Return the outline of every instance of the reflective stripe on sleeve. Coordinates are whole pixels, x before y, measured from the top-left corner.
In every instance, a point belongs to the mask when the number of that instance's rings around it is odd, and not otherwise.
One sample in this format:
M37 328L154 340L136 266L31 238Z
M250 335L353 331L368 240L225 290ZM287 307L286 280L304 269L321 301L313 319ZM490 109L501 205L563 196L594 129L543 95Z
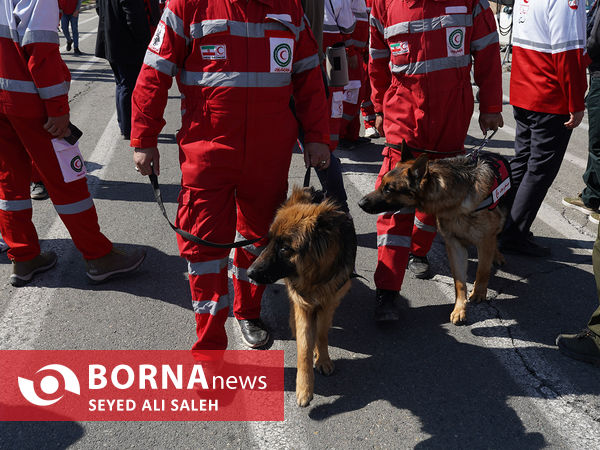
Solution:
M377 235L377 247L387 247L391 246L404 247L410 247L411 243L411 236L404 236L389 234Z
M188 261L188 274L191 275L197 276L209 274L218 274L227 266L228 262L228 257L220 259L201 262L192 262Z
M297 61L293 65L293 73L300 73L305 71L310 70L318 66L319 66L319 58L317 54L315 54Z
M229 297L226 293L225 295L219 297L218 301L209 300L203 301L192 301L193 311L198 314L207 314L216 315L219 310L229 307Z
M192 86L197 85L201 86L214 87L283 87L288 86L291 82L291 73L246 72L193 72L182 70L180 79L182 84Z
M184 24L182 19L180 18L172 11L167 7L165 7L161 20L178 35L182 38L189 44L189 38L185 36L185 29Z
M475 17L479 15L482 11L490 7L488 0L480 0L473 10L473 17Z
M373 16L371 16L370 19L370 25L376 28L381 33L379 34L384 34L384 28L380 21L376 18Z
M389 59L391 53L389 49L380 49L370 48L369 50L369 54L372 59Z
M90 195L89 197L83 200L73 203L60 205L54 204L55 209L59 215L68 215L77 214L85 211L95 206L94 205L93 200Z
M32 203L31 199L17 200L8 200L0 199L0 210L7 211L21 211L23 210L32 209Z
M20 80L15 80L3 78L0 78L0 90L3 90L13 92L27 93L34 94L39 94L35 85L32 81Z
M59 37L57 31L39 30L27 30L23 36L21 43L22 46L35 43L44 43L59 44Z
M480 51L485 48L491 44L498 43L499 39L498 33L495 31L479 39L472 41L470 48L472 52Z
M38 88L38 92L41 99L45 100L49 99L63 95L67 95L69 91L70 83L66 81L60 83L49 87Z
M172 62L149 50L147 50L144 59L144 63L160 72L172 77L176 75L177 71L177 65Z
M0 38L5 38L10 39L16 42L19 42L19 36L17 30L13 29L12 29L7 25L0 24Z
M442 70L454 68L468 67L471 61L471 54L454 57L446 57L423 61L419 61L403 65L395 65L390 63L390 68L393 73L403 73L409 75L429 73Z

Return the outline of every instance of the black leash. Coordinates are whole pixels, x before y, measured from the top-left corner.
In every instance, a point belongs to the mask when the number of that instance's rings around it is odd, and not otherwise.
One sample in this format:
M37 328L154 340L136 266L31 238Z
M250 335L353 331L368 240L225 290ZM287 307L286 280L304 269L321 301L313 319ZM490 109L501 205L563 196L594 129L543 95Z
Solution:
M494 130L488 138L486 130L483 141L478 145L473 147L467 155L468 156L474 161L477 161L480 152L487 144L493 137L496 134L497 130Z
M157 177L152 168L152 173L149 177L154 193L155 199L164 216L172 229L178 234L182 236L185 239L200 245L219 248L238 248L253 244L262 239L262 237L260 238L239 241L232 243L223 244L210 242L200 238L173 225L169 219L163 203Z

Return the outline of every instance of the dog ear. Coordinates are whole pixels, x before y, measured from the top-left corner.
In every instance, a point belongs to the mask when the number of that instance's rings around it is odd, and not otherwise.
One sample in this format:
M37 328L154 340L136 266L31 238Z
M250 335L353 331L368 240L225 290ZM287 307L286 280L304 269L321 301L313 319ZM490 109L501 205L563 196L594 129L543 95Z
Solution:
M424 175L426 171L428 162L428 158L426 154L423 154L416 159L409 170L409 174L414 178L420 180Z
M415 159L410 149L407 145L404 139L402 140L401 149L401 158L400 162L404 162Z

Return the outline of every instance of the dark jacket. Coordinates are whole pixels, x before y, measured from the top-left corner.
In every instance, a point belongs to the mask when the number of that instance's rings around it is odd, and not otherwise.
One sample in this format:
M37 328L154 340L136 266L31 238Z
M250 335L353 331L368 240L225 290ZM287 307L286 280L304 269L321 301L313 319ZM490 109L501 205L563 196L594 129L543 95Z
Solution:
M593 21L588 24L587 47L587 51L592 61L589 67L590 73L600 72L600 14L598 5L595 5L594 11L589 11L594 15L592 19Z
M99 20L95 56L106 59L111 63L124 64L136 64L141 66L146 50L151 38L151 26L156 26L159 20L158 5L158 0L150 0L146 2L142 0L96 0L96 10L99 16Z

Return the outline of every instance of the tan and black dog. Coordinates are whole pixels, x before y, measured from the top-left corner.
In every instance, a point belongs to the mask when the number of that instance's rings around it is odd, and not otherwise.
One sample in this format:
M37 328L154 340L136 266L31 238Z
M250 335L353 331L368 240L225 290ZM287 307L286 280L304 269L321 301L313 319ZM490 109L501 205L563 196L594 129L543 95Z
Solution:
M478 263L475 284L468 300L478 302L486 299L492 263L502 264L506 261L498 249L497 236L502 229L509 210L509 202L506 194L510 187L510 169L507 161L499 155L482 154L476 162L468 156L460 156L429 161L425 154L415 159L404 158L394 169L384 175L377 189L360 200L359 205L365 212L373 214L398 210L405 207L413 207L428 214L436 216L438 229L443 235L455 286L455 306L450 316L451 323L457 324L466 320L467 287L466 282L468 259L467 247L475 244L478 254ZM503 169L504 177L499 176L499 167Z
M339 209L336 204L328 200L323 201L323 194L310 188L299 188L295 187L291 196L279 209L269 231L269 243L248 270L248 277L261 284L273 283L281 278L285 280L290 301L290 325L297 342L297 365L296 394L298 406L307 406L313 397L314 387L313 361L316 368L325 375L330 375L335 370L328 351L328 332L331 326L334 313L342 298L349 290L356 257L357 244L354 226L350 217Z

